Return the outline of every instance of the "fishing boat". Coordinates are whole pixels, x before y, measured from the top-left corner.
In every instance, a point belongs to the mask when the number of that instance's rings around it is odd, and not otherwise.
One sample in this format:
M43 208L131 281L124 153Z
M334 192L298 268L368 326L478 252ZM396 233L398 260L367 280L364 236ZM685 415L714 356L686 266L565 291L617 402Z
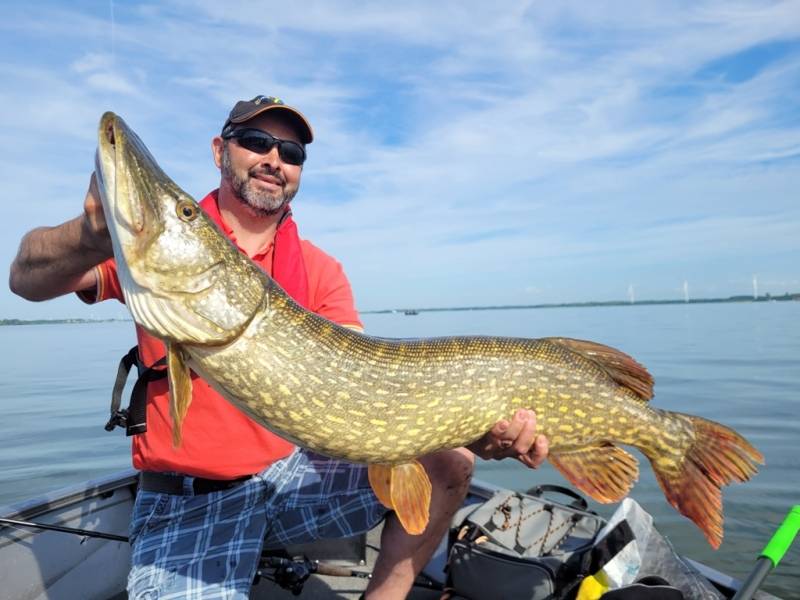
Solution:
M126 598L125 587L130 558L130 550L126 537L138 480L136 471L128 470L37 497L0 509L0 595L4 600L71 599L121 600ZM324 540L311 544L289 548L284 553L264 555L250 597L256 600L299 597L311 599L357 599L365 588L380 545L380 526L366 534L342 540ZM413 600L435 599L441 596L447 557L447 540L443 539L435 554L423 571L409 598ZM741 585L739 581L698 562L681 559L718 590L721 598L732 598ZM483 503L501 489L474 479L466 503ZM753 596L762 600L781 600L763 591Z

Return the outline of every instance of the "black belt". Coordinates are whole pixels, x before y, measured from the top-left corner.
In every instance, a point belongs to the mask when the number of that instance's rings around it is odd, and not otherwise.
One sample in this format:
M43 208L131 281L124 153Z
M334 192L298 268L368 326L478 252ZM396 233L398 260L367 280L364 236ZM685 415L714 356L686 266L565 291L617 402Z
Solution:
M141 471L139 481L139 489L144 491L177 495L185 495L184 481L188 478L184 476L147 471ZM195 495L204 494L231 489L250 479L251 475L229 480L219 480L196 477L192 478L192 488Z

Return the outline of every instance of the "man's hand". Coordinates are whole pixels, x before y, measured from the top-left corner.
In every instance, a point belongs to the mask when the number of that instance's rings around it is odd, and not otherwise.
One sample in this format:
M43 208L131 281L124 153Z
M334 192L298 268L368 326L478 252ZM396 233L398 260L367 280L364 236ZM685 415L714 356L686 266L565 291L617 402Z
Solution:
M100 196L95 173L91 175L90 184L84 202L84 211L81 222L81 243L87 247L98 252L102 257L108 258L114 254Z
M510 457L515 458L530 468L536 468L542 464L547 457L549 449L548 439L544 436L536 434L536 417L534 411L519 409L511 421L503 420L497 422L492 429L481 438L467 447L471 451L484 460L498 460Z

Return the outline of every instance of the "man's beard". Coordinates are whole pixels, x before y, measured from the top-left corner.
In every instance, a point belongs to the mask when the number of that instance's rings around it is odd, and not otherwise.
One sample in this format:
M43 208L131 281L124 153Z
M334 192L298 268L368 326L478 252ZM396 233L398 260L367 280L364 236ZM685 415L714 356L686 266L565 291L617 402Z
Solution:
M269 216L281 213L291 201L297 192L297 188L288 191L284 188L281 192L276 193L258 189L253 179L260 174L278 178L285 187L285 180L280 173L271 172L269 167L260 169L256 168L250 169L245 177L240 176L233 170L228 149L227 143L223 149L221 171L223 178L227 178L236 197L258 215L263 216Z

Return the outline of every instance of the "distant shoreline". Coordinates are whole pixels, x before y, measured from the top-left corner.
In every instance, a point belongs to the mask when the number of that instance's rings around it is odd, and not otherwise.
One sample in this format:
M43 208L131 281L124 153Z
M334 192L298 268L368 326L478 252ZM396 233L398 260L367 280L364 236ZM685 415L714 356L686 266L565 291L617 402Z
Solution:
M401 308L358 311L362 314L386 314L401 313L413 315L425 312L472 311L487 310L508 310L562 308L579 308L621 306L699 304L728 303L736 302L741 303L769 302L776 301L800 301L800 293L787 293L780 296L773 296L769 294L755 298L746 295L723 298L703 298L684 300L675 299L671 300L639 300L632 302L623 300L533 304L517 305L472 306L436 308Z
M113 322L131 322L132 318L116 318L96 319L74 318L63 318L61 319L36 319L32 320L16 319L0 319L0 326L35 325L68 324L87 324Z
M468 306L460 307L398 308L358 311L362 314L398 314L416 315L422 312L439 312L536 309L605 307L620 306L661 305L731 303L733 302L746 303L782 301L800 301L800 293L787 293L780 296L773 296L769 294L755 298L751 296L734 296L726 298L703 298L684 300L641 300L634 302L620 300L612 301L602 301L509 305ZM32 320L18 319L0 319L0 326L63 324L85 324L115 322L132 322L130 318L89 319L83 318L64 318L62 319L36 319Z

